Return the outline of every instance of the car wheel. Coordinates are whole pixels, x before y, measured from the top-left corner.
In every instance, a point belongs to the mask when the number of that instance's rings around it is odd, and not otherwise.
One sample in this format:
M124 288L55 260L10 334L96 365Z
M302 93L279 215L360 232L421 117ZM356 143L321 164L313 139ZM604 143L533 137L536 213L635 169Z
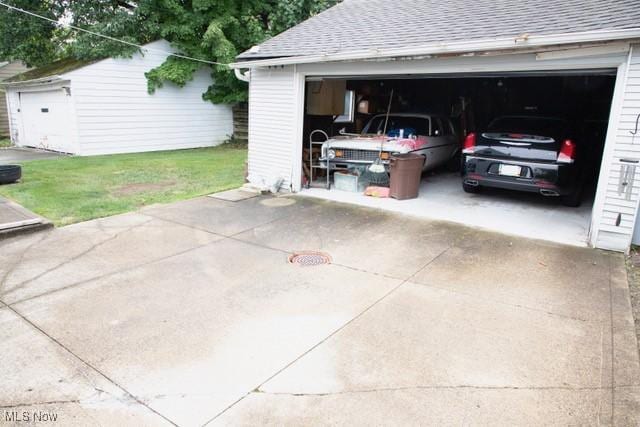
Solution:
M0 185L13 183L17 181L21 178L21 166L17 165L0 165Z
M561 197L561 201L564 206L571 207L579 207L581 203L582 199L582 189L578 189L573 192L567 195Z
M462 184L463 190L467 193L477 193L480 191L480 187L476 185L476 186L469 185L465 183Z

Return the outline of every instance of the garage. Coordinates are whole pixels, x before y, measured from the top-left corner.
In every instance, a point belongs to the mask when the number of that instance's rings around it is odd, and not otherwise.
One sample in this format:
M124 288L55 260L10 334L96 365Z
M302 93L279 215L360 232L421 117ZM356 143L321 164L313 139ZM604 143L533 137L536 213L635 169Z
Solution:
M360 0L349 0L238 56L235 64L236 77L249 83L249 185L260 188L279 187L281 191L369 206L433 219L458 222L472 227L580 246L588 246L627 252L636 226L640 189L637 165L640 163L640 149L636 147L637 122L640 114L640 39L637 8L623 1L605 9L585 9L571 2L543 2L524 9L514 5L495 11L491 2L473 3L474 13L469 13L468 5L433 5L431 2L408 2L401 5L388 1L363 4ZM462 173L442 164L423 172L417 199L401 200L366 196L360 191L336 190L335 170L329 172L329 190L326 189L327 173L320 168L312 177L313 161L322 155L322 139L352 138L373 126L366 126L376 115L432 114L428 132L446 132L448 120L461 148L465 149L467 136L474 133L476 140L492 134L496 118L534 116L566 122L571 135L551 139L556 146L548 151L546 161L557 164L557 175L580 182L579 203L566 203L573 192L562 192L555 187L536 188L536 192L480 186L480 192L466 192L462 183L478 184L477 176L470 176L467 160L473 156L462 154ZM537 177L535 167L521 164L506 164L504 172L533 179ZM489 13L505 26L494 26L481 17ZM530 134L512 128L507 136L520 138ZM581 163L580 171L559 164ZM389 17L406 25L389 27ZM427 141L449 135L429 133ZM534 141L537 148L550 137ZM309 140L313 136L319 144L314 148ZM464 21L456 18L465 8ZM539 179L540 186L551 181ZM562 15L563 22L551 18ZM393 135L404 140L402 132ZM411 28L426 28L422 33Z
M6 91L6 102L9 119L9 132L12 143L20 147L30 147L83 156L183 149L213 146L223 143L233 134L233 118L231 105L221 104L215 105L201 97L212 83L211 70L205 66L201 67L183 87L168 83L151 94L144 74L164 63L172 48L167 40L158 40L147 44L130 58L107 58L97 61L84 61L73 58L62 59L42 67L29 70L3 81L2 86Z
M615 69L530 73L532 72L423 76L390 76L383 79L368 79L360 77L308 77L306 85L303 148L303 194L340 201L395 210L429 218L454 221L513 234L586 246L597 178L599 173L616 76ZM465 136L471 133L481 133L494 119L505 116L546 117L565 120L569 127L568 131L579 147L584 176L580 178L581 191L576 206L566 207L560 195L545 188L535 193L485 187L476 194L466 194L462 187L459 155ZM429 160L432 155L443 158L423 173L418 200L371 200L356 186L345 191L336 181L335 172L331 172L327 186L326 161L319 161L322 140L338 138L333 146L344 147L350 146L344 135L361 134L371 120L385 116L388 109L392 118L400 115L408 121L411 115L435 115L451 122L443 126L438 120L432 120L430 137L450 133L456 145L451 149L438 147L425 154ZM337 150L339 157L334 159L332 169L336 169L341 180L352 171L355 176L363 167L360 159L366 151ZM353 162L343 157L344 153L355 156ZM371 142L373 155L377 154L375 142ZM438 153L443 148L446 154Z

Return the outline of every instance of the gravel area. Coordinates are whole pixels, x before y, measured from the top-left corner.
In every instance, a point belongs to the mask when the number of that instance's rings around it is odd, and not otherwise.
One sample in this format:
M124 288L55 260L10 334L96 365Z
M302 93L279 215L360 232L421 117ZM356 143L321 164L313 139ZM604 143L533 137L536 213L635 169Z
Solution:
M633 314L634 314L636 335L640 343L640 247L635 247L634 245L627 260L627 267L631 301Z

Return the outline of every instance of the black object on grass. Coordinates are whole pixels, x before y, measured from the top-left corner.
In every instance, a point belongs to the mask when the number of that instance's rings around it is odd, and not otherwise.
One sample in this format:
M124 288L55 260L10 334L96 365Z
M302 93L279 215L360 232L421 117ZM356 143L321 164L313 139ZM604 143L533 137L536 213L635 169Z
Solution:
M0 165L0 185L5 184L10 184L20 180L22 175L21 170L21 165Z

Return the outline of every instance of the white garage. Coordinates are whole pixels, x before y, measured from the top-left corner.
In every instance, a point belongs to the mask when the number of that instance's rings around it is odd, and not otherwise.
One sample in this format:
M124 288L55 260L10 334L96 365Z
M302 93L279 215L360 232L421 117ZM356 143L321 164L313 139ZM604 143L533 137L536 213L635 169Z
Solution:
M567 224L577 223L582 234L565 242L622 251L628 250L636 222L640 192L640 138L635 136L640 115L640 11L633 0L591 4L580 0L515 2L502 3L499 8L491 1L472 2L457 0L445 4L435 1L348 0L239 56L233 66L249 84L249 181L258 186L280 181L283 190L451 221L502 231L508 222L510 233L563 242ZM565 96L577 87L586 86L576 106L598 99L597 115L583 121L603 122L602 145L597 151L597 164L592 167L594 178L593 195L577 210L570 211L518 197L507 200L493 195L465 195L459 182L452 188L447 180L422 177L431 193L423 202L382 201L332 190L306 189L305 151L310 129L322 129L330 136L339 134L342 127L355 134L361 131L357 116L361 107L369 115L384 112L392 93L398 94L399 81L415 81L416 88L430 88L427 95L453 88L447 95L454 100L464 85L478 92L487 84L505 88L519 80L521 88L532 82L531 94L556 94L555 105L571 104ZM310 112L308 100L320 81L328 87L337 80L346 92L343 114L329 114L324 124ZM484 209L494 216L493 222L482 223ZM405 87L402 102L411 97L413 89ZM595 81L601 82L608 90L595 90ZM452 100L448 112L459 109ZM386 88L379 96L372 88ZM397 112L402 105L399 101L392 109Z
M171 49L168 42L162 40L146 45L144 51L129 58L111 58L90 63L74 60L65 60L15 76L4 83L6 90L11 140L17 146L33 147L79 155L94 155L180 149L213 146L224 142L233 132L233 120L231 107L227 105L215 105L201 98L212 82L210 69L204 65L184 88L168 83L151 95L148 91L145 73L163 63Z

